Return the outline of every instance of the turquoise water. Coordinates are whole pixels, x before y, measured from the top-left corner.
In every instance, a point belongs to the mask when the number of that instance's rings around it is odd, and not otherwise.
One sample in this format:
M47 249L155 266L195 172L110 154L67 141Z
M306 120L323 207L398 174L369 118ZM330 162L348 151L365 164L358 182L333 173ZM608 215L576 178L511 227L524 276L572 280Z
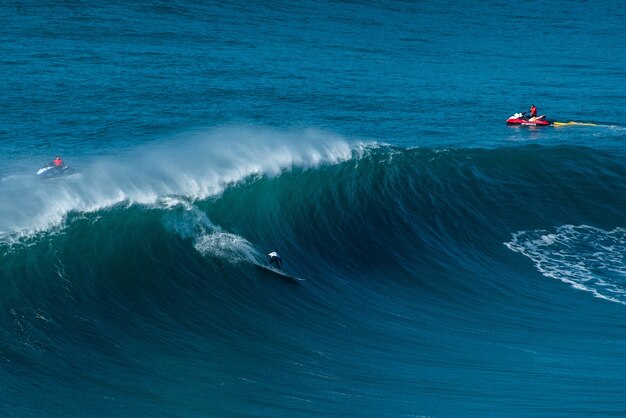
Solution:
M0 411L9 416L620 416L626 411L624 320L626 316L626 168L623 143L626 138L626 17L619 3L566 2L510 4L502 2L300 2L211 3L186 0L170 2L7 2L0 4L0 67L4 88L0 100L0 198ZM527 110L532 102L552 121L583 121L594 126L509 127L504 122L511 114ZM256 267L272 249L283 254L285 272L306 279L295 284ZM59 153L76 173L45 181L34 173Z

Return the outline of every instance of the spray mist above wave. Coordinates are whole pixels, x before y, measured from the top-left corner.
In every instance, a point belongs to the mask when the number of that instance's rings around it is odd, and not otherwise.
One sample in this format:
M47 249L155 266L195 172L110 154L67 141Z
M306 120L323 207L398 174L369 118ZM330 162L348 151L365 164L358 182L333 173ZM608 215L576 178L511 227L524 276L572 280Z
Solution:
M232 127L197 132L165 141L156 145L139 147L126 154L113 157L94 158L82 164L73 164L81 173L76 178L53 181L42 181L33 175L8 177L0 186L4 198L0 203L0 239L5 241L17 239L62 225L69 212L92 212L123 203L153 204L166 195L176 195L195 200L219 194L227 187L251 176L274 176L293 168L311 169L323 164L335 164L360 156L367 145L360 143L351 143L339 136L315 130L288 131L263 128L236 128Z
M619 228L609 231L584 225L580 226L566 225L557 228L553 234L544 230L528 231L522 231L514 234L511 241L504 244L510 249L529 257L534 263L536 267L544 276L557 279L569 284L577 289L591 292L597 297L626 305L626 229Z

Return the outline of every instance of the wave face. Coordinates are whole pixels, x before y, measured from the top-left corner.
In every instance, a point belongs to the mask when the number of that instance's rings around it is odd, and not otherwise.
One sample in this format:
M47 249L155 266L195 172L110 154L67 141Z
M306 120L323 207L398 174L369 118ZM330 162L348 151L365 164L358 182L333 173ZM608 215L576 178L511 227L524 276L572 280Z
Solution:
M398 148L386 145L362 144L317 131L285 132L232 129L199 133L186 143L166 144L121 160L93 159L77 178L43 183L17 175L5 176L3 186L13 199L1 207L1 292L0 407L10 415L117 413L155 415L272 416L278 410L298 416L458 415L460 410L472 415L554 412L557 404L582 413L620 413L625 404L604 401L626 391L622 353L609 347L622 346L626 298L625 260L626 165L617 153L568 146L473 149ZM256 267L272 249L283 254L285 271L306 280L295 283ZM27 387L33 403L22 404Z

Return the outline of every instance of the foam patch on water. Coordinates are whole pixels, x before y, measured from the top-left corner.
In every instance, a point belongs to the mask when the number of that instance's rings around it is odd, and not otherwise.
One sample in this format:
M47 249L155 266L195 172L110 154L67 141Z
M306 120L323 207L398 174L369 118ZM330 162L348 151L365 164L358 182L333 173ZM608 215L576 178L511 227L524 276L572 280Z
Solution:
M191 239L196 250L203 256L222 259L234 264L242 262L250 262L255 263L260 256L257 250L243 237L225 231L211 222L207 215L188 202L180 200L177 204L179 211L170 212L165 218L165 227L175 232L184 239ZM174 208L174 200L168 199L166 203L170 208Z
M231 263L235 263L248 262L255 263L255 258L259 258L258 253L246 239L234 234L217 229L201 235L195 239L194 248L200 253L205 256L211 256L226 260Z
M118 156L90 157L81 161L65 155L65 162L79 171L80 175L49 180L37 179L34 173L45 161L24 163L23 166L32 166L32 172L19 175L7 175L0 184L0 242L17 240L62 225L69 212L95 212L121 203L151 205L167 205L167 196L179 196L192 201L220 194L228 187L253 176L276 176L292 168L311 169L324 164L336 164L362 156L368 145L347 140L331 133L314 130L292 131L253 127L243 128L232 127L195 132L132 150Z
M534 263L536 267L544 276L556 279L569 284L577 289L591 292L594 296L617 303L626 304L626 228L617 228L609 231L584 225L580 226L566 225L557 228L553 233L544 230L522 231L513 234L512 241L504 243L508 248L529 257Z

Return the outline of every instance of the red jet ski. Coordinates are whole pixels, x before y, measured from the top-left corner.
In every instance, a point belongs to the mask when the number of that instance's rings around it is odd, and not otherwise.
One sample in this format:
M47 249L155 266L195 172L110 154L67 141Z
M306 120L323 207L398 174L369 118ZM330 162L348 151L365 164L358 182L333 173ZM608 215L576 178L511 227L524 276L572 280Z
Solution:
M545 115L534 117L529 117L524 113L516 113L507 119L506 123L510 125L527 125L542 126L546 126L552 124L546 119Z

